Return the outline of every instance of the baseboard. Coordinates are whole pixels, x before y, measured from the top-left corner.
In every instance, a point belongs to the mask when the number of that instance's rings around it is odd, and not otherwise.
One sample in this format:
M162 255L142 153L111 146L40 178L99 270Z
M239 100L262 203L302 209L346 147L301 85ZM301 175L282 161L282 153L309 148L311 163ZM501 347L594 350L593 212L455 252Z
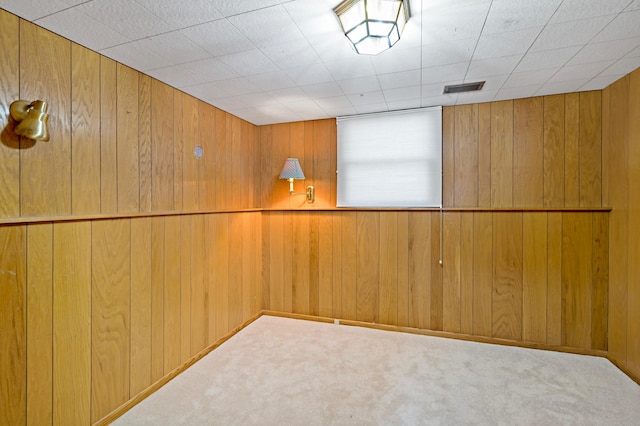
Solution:
M420 329L410 327L379 324L360 321L339 319L309 315L278 312L276 311L264 310L262 314L272 316L321 322L330 323L334 323L338 322L340 325L355 326L383 330L446 338L483 343L495 344L508 346L559 352L602 357L606 358L608 353L602 350L578 348L562 346L555 346L544 344L528 342L516 341L498 338L478 336L449 332Z
M609 353L606 358L630 378L639 385L640 385L640 376L637 375L622 363L617 360L613 355Z
M259 312L215 342L201 351L186 362L173 370L161 379L153 384L101 419L93 424L96 426L108 425L114 421L136 405L155 392L167 383L190 367L205 356L263 315L263 313Z

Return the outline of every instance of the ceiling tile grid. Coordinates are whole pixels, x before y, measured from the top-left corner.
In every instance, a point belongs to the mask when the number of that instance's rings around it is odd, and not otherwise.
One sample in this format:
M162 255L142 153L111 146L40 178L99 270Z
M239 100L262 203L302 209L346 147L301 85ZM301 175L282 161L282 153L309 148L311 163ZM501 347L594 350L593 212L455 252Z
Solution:
M640 0L409 0L411 15L401 39L394 47L376 56L359 56L350 47L332 10L341 0L193 0L187 3L170 0L4 0L0 7L251 122L258 125L438 105L453 105L600 89L640 66ZM479 92L444 95L444 85L486 80L484 88Z

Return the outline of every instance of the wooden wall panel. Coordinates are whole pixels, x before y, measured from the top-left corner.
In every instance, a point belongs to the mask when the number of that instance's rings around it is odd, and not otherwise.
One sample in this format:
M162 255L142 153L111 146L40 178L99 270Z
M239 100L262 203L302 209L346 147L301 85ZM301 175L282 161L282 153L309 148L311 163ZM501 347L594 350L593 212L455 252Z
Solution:
M378 314L379 322L384 324L397 325L398 309L398 264L400 260L398 257L398 212L380 212L379 239L379 299Z
M333 312L333 316L337 318L343 318L342 299L342 222L343 212L332 212L333 225L332 228L332 263L333 269L332 273L333 277L332 288Z
M431 263L430 314L431 314L430 323L431 328L435 330L442 330L443 314L443 279L442 256L442 248L443 242L440 237L442 234L442 228L443 212L431 214ZM398 256L402 259L406 258L404 251L407 246L404 242L408 240L408 229L401 220L403 214L399 213L399 249ZM398 276L399 289L402 288L400 283L406 282L406 262L400 260Z
M628 154L629 123L629 92L630 77L626 76L609 86L610 94L610 161L611 165L610 186L610 200L612 208L610 215L610 240L609 251L610 261L609 274L610 290L609 294L610 300L608 339L608 350L620 363L627 364L627 358L628 297L629 265L628 252L630 243L629 214L629 200L628 196L630 188Z
M637 69L630 77L629 86L629 130L628 134L629 196L628 206L629 216L629 229L632 234L629 239L628 268L629 279L628 290L627 346L628 352L627 357L628 367L640 378L640 278L640 266L638 262L640 255L640 143L640 73Z
M199 192L199 206L201 210L213 210L216 206L216 178L217 174L216 167L216 160L217 156L215 134L216 136L216 127L220 124L216 122L216 109L212 106L200 101L198 107L200 116L199 120L200 126L200 143L204 152L203 158L199 160L198 176ZM242 158L250 158L250 156L244 157ZM251 187L250 184L247 189Z
M474 219L473 214L465 214L460 216L460 331L464 334L473 334L473 300L474 286L473 265L474 253L475 249L474 244Z
M484 103L479 105L478 130L478 173L478 206L491 206L491 189L492 185L491 180L491 136L492 132L491 125L491 103Z
M580 184L579 189L580 198L579 202L582 207L602 206L602 116L601 91L580 92L580 106L579 161L579 180Z
M356 297L356 317L358 321L374 322L378 322L379 285L380 279L379 264L379 246L380 235L379 224L380 220L378 212L358 212L356 216L357 228L356 275L357 296Z
M536 343L546 343L547 335L547 288L548 284L547 275L548 250L547 245L547 213L523 213L523 253L527 254L523 256L523 340Z
M601 350L607 350L607 332L608 302L608 290L609 259L608 255L609 243L608 239L609 233L609 218L607 214L599 213L593 213L592 268L591 334L591 347Z
M543 173L544 187L544 199L543 203L545 207L559 207L564 205L564 177L565 157L564 140L565 134L564 130L565 120L565 95L544 96L543 125L543 157L544 169Z
M191 246L191 328L191 356L195 355L201 351L206 345L208 334L208 278L207 274L208 250L205 233L205 215L196 215L192 217Z
M580 130L580 93L565 94L565 192L565 207L578 207L580 196L579 192L580 188L579 177L580 179L580 159L579 150L580 146L579 142Z
M139 211L139 156L138 133L138 83L139 77L137 71L117 63L117 134L117 171L118 213L131 213Z
M100 60L100 173L100 212L104 214L114 213L118 212L118 181L117 158L117 85L117 67L116 62L101 55Z
M503 101L492 104L491 113L491 180L492 186L491 207L511 207L513 202L513 101Z
M27 289L26 268L26 243L27 239L25 226L0 226L0 268L3 278L0 282L0 300L3 304L0 314L0 346L3 350L3 355L0 359L0 396L0 423L9 425L26 423L27 398L26 329L27 325L26 310L27 305L26 294Z
M183 97L183 163L182 167L183 173L183 210L192 211L198 210L199 206L199 199L198 172L200 161L194 157L194 151L195 147L200 145L199 123L198 100L192 97Z
M562 213L554 212L547 214L547 286L547 316L546 320L547 326L547 344L557 346L561 345L562 339L562 217Z
M53 289L53 227L51 223L31 224L27 229L26 300L26 310L28 314L26 318L26 355L27 375L26 379L27 397L27 414L26 425L53 424L53 350Z
M479 176L479 168L478 113L478 104L455 106L455 138L453 154L455 158L454 177L454 205L462 207L478 206L478 179L473 178Z
M562 248L563 254L562 278L563 310L562 314L563 322L563 345L588 349L591 344L591 321L592 283L591 279L592 255L592 219L591 215L568 213L563 216Z
M139 116L138 120L139 170L139 211L144 212L150 212L152 208L152 161L151 122L151 104L152 100L151 85L151 78L143 74L139 74L138 112Z
M318 251L317 255L318 259L318 315L330 318L333 314L333 285L335 281L333 273L333 231L334 225L332 212L320 212L318 216Z
M319 278L320 274L319 255L319 243L320 237L319 220L319 216L317 212L310 212L309 215L309 295L309 310L311 315L318 315L319 309ZM252 241L252 247L254 244Z
M181 300L181 329L180 350L181 362L185 362L189 360L191 356L191 294L192 290L191 283L191 270L192 246L191 241L192 223L192 216L180 216L180 258L181 284L180 288ZM225 251L229 250L225 247Z
M460 212L454 212L450 213L445 213L443 223L443 331L461 333L461 313L460 309L461 305L461 286L460 276L461 254L461 236L460 231L461 225Z
M342 244L341 255L342 259L341 264L342 268L341 297L341 316L346 319L356 320L357 316L357 229L356 212L344 212L341 217L341 228Z
M170 211L175 209L174 184L174 167L175 163L174 158L174 89L154 79L151 83L151 109L150 113L151 119L151 207L151 211Z
M104 220L92 222L92 289L91 340L92 356L91 367L92 371L91 382L91 423L96 422L129 399L130 371L130 275L130 220Z
M130 341L131 347L130 370L130 395L134 396L145 389L152 383L151 374L152 346L152 302L151 291L153 278L152 273L152 218L132 218L131 223L131 287L130 292L131 306Z
M486 212L473 213L473 242L474 246L473 255L473 276L474 282L473 286L474 290L473 297L473 330L472 334L482 336L490 337L492 333L492 302L493 280L493 246L492 242L493 230L493 217L492 213Z
M522 294L523 252L522 213L496 213L493 218L494 240L494 274L492 307L493 317L493 337L520 340L522 336Z
M186 155L184 148L184 122L183 103L186 95L178 91L174 91L173 137L173 165L172 163L174 188L173 191L174 197L173 208L178 211L183 211L183 175L184 155Z
M164 293L163 297L164 305L164 318L163 322L164 332L163 340L164 344L164 374L166 375L181 364L181 259L180 255L181 227L181 221L179 216L169 216L165 218L164 247L165 256L164 273Z
M229 312L228 303L229 283L228 279L229 269L228 265L229 261L229 253L228 249L230 236L229 233L229 214L221 214L216 216L214 233L216 237L214 249L215 255L214 259L216 275L215 277L217 289L216 299L217 303L216 314L216 324L218 336L223 337L231 328L229 325Z
M10 122L9 107L12 102L20 98L19 87L20 76L19 61L20 54L19 31L19 18L14 15L2 12L0 16L0 53L3 59L0 63L0 128L4 130L0 134L0 177L0 217L16 217L20 215L20 163L19 138L14 132L5 130Z
M53 228L53 322L54 326L53 343L53 424L89 424L91 419L92 347L92 280L92 237L91 222L57 222ZM128 394L120 395L124 400L128 399Z
M543 98L539 97L519 99L514 101L513 117L513 203L514 207L537 207L543 205L544 184L543 179L544 170L543 161L544 154L543 143Z
M228 165L228 150L226 122L226 117L228 114L221 110L217 109L215 111L215 120L216 124L215 129L215 160L216 180L215 195L216 193L215 204L216 209L222 209L227 208L227 203L226 172Z
M71 43L71 59L72 63L71 76L72 109L71 114L71 173L71 210L73 214L90 213L100 212L100 190L101 186L100 163L101 148L100 141L100 109L101 105L100 96L100 55L76 44Z
M442 177L443 181L442 185L443 189L442 200L443 206L447 207L455 205L455 120L455 107L444 107L442 111L442 121L443 125L442 132L442 140L443 172Z
M47 216L71 213L71 100L69 94L71 90L71 42L26 21L20 20L20 98L28 100L42 99L49 103L49 111L55 111L48 120L51 143L38 142L28 139L21 139L20 164L21 181L20 190L21 216Z
M310 268L309 227L309 214L306 212L295 213L296 219L293 223L293 262L291 287L292 291L293 312L297 313L306 314L310 313L309 299L310 291Z
M165 262L164 244L165 238L165 217L159 216L151 218L151 279L150 293L151 321L151 381L152 383L158 380L163 376L164 370L164 337L163 330L164 308L164 284L165 272L164 268Z

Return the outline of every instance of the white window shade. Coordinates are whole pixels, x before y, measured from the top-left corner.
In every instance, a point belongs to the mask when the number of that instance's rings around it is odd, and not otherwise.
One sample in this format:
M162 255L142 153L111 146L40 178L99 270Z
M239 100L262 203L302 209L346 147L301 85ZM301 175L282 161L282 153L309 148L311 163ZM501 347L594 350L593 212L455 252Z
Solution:
M433 107L385 113L337 118L337 165L338 169L337 182L337 207L442 207L442 107Z

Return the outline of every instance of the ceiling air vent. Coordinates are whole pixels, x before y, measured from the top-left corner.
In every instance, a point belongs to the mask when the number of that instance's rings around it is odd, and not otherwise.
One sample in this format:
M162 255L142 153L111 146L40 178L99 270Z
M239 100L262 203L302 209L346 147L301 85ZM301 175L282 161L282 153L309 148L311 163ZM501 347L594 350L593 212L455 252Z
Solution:
M453 85L448 85L444 87L444 94L457 93L474 91L478 91L482 89L486 81L482 81L480 82L468 83Z

